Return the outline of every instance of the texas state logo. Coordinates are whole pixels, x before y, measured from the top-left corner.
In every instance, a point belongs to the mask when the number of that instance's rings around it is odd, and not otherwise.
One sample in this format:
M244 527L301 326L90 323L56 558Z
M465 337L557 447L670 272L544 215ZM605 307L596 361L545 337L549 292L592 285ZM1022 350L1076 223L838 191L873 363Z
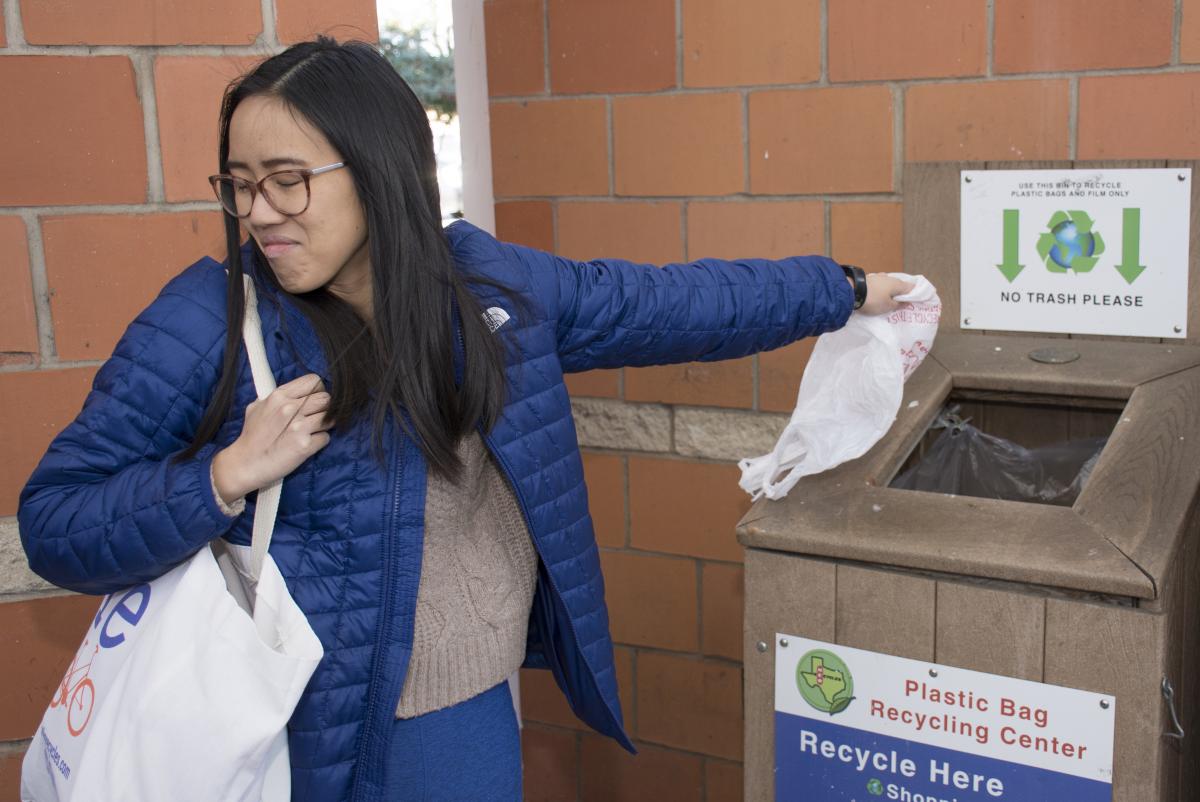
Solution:
M796 671L796 682L801 696L812 708L832 716L845 711L854 698L853 692L854 688L852 675L846 664L835 654L827 650L817 649L805 653L798 663Z

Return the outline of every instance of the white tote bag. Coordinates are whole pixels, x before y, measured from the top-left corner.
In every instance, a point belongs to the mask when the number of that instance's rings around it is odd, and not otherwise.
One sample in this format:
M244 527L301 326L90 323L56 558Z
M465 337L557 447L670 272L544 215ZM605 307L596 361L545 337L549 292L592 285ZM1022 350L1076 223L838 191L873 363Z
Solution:
M288 591L278 568L267 552L278 508L281 481L258 492L251 547L236 546L219 539L158 579L105 597L45 714L21 765L22 802L167 802L233 800L283 802L291 798L286 725L324 651L318 639ZM253 284L246 279L247 306L243 334L259 399L276 388L264 349Z
M770 453L740 461L740 486L754 498L782 499L802 477L822 472L865 454L885 435L896 419L906 379L918 368L933 345L941 312L941 302L933 285L924 277L892 272L892 276L914 285L911 291L894 299L907 305L886 315L853 315L844 328L820 336L804 371L793 415Z

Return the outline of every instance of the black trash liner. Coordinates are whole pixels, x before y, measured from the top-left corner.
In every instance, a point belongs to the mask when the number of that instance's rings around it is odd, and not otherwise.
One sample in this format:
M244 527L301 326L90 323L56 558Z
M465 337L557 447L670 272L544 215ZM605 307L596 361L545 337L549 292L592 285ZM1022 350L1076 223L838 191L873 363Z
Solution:
M945 429L921 459L898 476L890 485L894 488L1065 506L1071 506L1086 483L1107 441L1107 437L1094 437L1031 449L981 431L959 416L956 408L950 408L943 412L931 427Z

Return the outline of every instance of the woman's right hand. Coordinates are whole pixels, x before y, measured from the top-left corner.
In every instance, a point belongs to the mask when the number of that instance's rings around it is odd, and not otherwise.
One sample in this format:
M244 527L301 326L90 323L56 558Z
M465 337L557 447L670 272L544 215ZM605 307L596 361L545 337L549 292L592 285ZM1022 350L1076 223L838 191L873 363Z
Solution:
M866 277L867 287L867 297L865 303L858 311L866 315L874 315L887 314L907 305L895 300L895 296L904 295L912 291L915 285L884 273L868 273Z
M307 374L276 388L268 397L253 402L247 407L242 431L238 438L214 457L212 469L214 486L225 504L232 504L250 492L267 486L290 473L329 442L328 430L334 425L324 419L331 399L318 375Z

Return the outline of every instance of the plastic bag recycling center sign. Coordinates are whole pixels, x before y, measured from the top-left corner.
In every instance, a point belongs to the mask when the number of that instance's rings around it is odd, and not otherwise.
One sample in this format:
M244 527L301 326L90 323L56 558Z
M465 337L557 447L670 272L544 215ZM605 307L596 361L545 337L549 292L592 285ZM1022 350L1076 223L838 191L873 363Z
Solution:
M961 288L962 328L971 329L1179 338L1187 336L1188 263L1191 186L1191 169L991 170L961 172Z
M906 802L1111 802L1115 700L1110 696L917 661L777 633L775 656L775 782L777 802L872 802L891 799Z

